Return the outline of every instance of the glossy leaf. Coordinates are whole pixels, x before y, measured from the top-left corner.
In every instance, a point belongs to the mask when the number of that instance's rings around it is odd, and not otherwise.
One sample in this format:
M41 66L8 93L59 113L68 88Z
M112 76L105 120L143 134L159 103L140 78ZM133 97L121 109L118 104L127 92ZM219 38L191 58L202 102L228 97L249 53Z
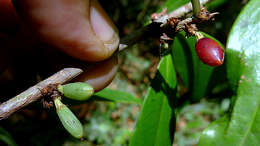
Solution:
M173 135L175 127L175 115L173 107L176 95L176 78L171 54L167 54L169 55L163 57L159 63L158 70L152 82L151 86L148 91L148 93L146 97L134 131L133 135L130 140L130 146L172 146Z
M176 38L175 36L174 42L172 47L174 59L174 63L176 67L176 70L181 78L184 85L190 93L190 97L194 100L198 100L204 96L207 90L214 68L204 64L201 62L196 53L195 48L196 41L195 37L193 37L185 38L185 33L183 32L178 34L177 34ZM204 36L212 39L217 41L222 47L223 49L223 45L215 39L207 34L203 33Z
M260 145L260 72L260 24L260 0L251 0L240 14L232 28L227 45L226 57L228 78L237 97L235 99L232 111L228 117L230 118L221 118L224 120L218 120L203 131L198 145L215 145L228 146L232 145L237 146L255 146Z
M141 98L138 98L129 93L117 90L114 90L106 88L94 94L94 96L90 99L97 100L104 100L116 102L127 103L131 103L140 104L142 103L140 99Z

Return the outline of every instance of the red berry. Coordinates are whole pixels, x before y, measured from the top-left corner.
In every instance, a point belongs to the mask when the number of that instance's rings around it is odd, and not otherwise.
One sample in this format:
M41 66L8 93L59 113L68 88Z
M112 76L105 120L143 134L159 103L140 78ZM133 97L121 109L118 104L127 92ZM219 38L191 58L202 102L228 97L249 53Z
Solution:
M195 47L197 55L203 63L204 63L210 66L219 66L223 64L224 56L224 52L220 45L215 41L209 38L201 38L203 39L199 39L196 44Z

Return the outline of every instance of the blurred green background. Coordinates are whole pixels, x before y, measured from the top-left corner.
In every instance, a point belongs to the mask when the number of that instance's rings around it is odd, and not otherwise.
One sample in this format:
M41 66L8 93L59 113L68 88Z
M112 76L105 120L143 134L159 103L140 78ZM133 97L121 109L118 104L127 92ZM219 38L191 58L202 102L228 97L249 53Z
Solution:
M120 146L128 145L128 141L130 137L140 110L140 105L106 102L92 102L70 107L82 122L84 126L84 133L86 137L86 141L80 141L71 137L62 126L56 114L54 109L43 109L41 103L37 103L22 110L8 119L0 121L0 139L19 145L26 146L60 145L71 146L76 145L93 146L97 145L102 146ZM142 99L145 95L150 82L155 75L156 67L160 59L159 43L158 39L150 38L146 38L145 40L135 45L119 54L119 60L120 68L114 80L109 87L110 88L129 92ZM227 90L227 94L212 94L212 96L207 97L198 103L193 103L182 108L179 108L179 113L177 118L177 122L174 145L183 146L187 146L196 145L201 131L212 121L218 118L227 111L230 104L229 91L225 87L225 81L222 86L214 89L213 91L223 90ZM100 0L101 4L115 23L118 28L122 38L130 34L135 30L142 27L149 19L151 14L157 11L163 4L165 0ZM200 24L199 29L205 32L216 38L225 45L229 31L235 19L246 1L232 0L213 0L207 6L209 10L220 12L216 17L214 22L209 22L204 24ZM183 87L178 87L181 93ZM0 145L5 145L1 140Z

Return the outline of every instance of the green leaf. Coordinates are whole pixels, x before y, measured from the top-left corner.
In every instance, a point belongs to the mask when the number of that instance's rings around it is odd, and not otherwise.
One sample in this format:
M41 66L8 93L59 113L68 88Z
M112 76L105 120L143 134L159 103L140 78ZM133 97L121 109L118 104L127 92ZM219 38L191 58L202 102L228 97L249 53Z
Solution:
M163 8L167 8L168 11L172 11L188 3L189 2L191 1L189 0L167 0L162 7Z
M260 145L260 50L259 52L260 44L260 0L251 0L238 17L230 33L227 45L226 57L228 78L236 94L236 98L234 104L231 114L220 123L217 121L204 130L199 141L199 145L224 145L231 146L229 145L240 146L255 146Z
M207 10L209 10L210 11L215 9L218 8L224 4L228 2L228 0L215 0L211 1L208 3L206 5Z
M177 35L174 40L173 46L172 47L174 59L174 63L176 67L176 70L182 80L184 86L186 87L190 94L189 95L192 99L193 100L197 101L203 97L206 93L214 68L207 65L203 64L197 56L195 49L196 39L197 38L193 37L185 38L185 33L183 32L178 34ZM211 38L211 39L215 40L223 47L216 39L204 33L203 33L205 37Z
M114 90L106 88L102 90L101 91L94 94L95 95L91 97L91 99L96 100L105 100L117 102L126 103L131 103L140 104L142 103L140 99L141 98L138 98L129 93L117 90Z
M1 127L0 128L0 141L1 141L10 146L16 146L17 145L10 134L4 129Z
M160 10L161 12L162 8L168 7L167 8L169 13L169 11L172 11L190 2L190 0L169 0L167 1L166 1ZM227 2L229 1L227 0L213 0L206 4L207 9L209 10L213 10L217 8Z
M130 140L130 146L171 146L172 144L174 130L175 124L175 113L173 107L174 102L176 97L176 77L175 73L171 53L162 58L159 64L157 73L156 73L155 77L152 82L151 86L148 90L148 93L146 97L140 114L133 134Z

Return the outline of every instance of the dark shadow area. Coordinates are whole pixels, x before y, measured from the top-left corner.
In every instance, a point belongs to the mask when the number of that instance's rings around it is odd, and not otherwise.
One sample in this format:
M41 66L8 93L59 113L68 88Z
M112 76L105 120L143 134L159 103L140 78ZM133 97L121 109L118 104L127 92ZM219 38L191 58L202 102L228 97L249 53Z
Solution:
M184 35L178 34L176 36L179 40L182 46L183 46L183 50L185 55L185 57L187 64L187 68L189 76L189 81L190 81L188 89L190 89L191 94L192 92L193 81L194 75L194 64L192 59L193 57L192 58L192 53L190 48L188 44L187 43L187 39L182 36Z
M175 113L176 103L176 93L177 91L176 86L173 88L169 86L169 85L163 77L159 71L158 70L151 84L151 88L152 88L157 92L163 92L167 97L168 103L172 110L172 116L170 120L170 130L169 128L171 140L173 142L174 137L174 133L176 125L176 117ZM157 98L161 98L163 97L159 97Z
M21 110L9 118L10 119L0 121L0 125L6 129L9 133L12 133L12 137L19 146L44 146L48 145L51 146L58 146L62 145L64 141L68 139L72 139L72 137L66 131L59 120L56 114L55 108L47 109L43 109L41 104L39 101L38 103L30 106L25 109ZM19 118L19 122L15 122L15 118Z

